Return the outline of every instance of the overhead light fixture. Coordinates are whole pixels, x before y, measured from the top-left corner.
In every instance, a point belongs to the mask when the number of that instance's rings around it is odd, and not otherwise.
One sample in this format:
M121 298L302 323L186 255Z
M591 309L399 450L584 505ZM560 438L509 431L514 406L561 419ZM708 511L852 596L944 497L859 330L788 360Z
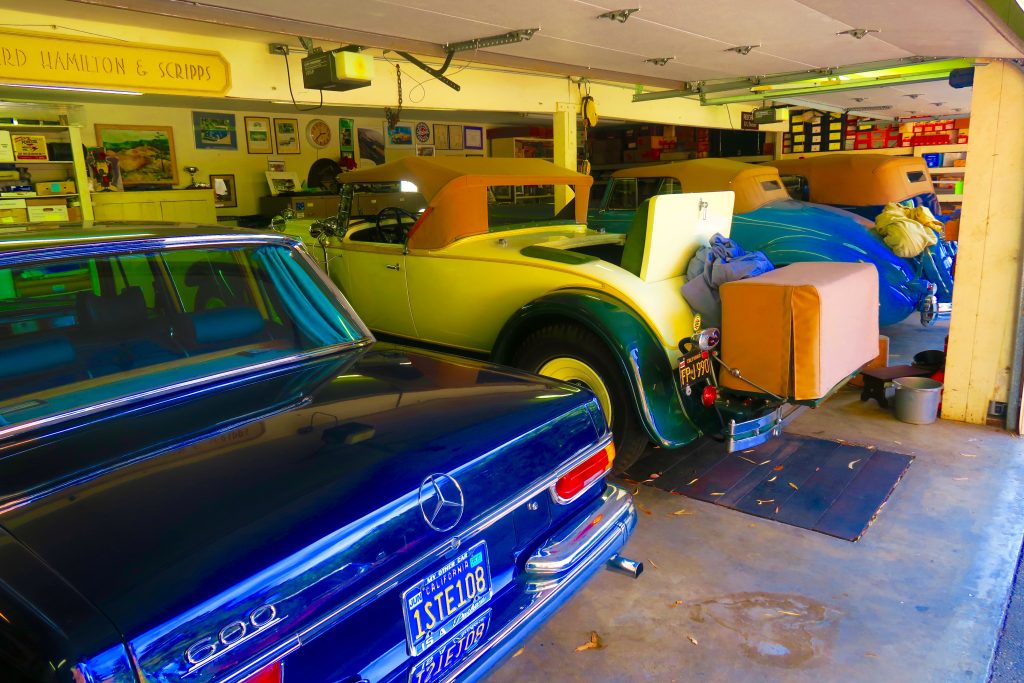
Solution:
M658 58L648 58L644 59L644 62L657 66L663 67L670 61L674 59L674 57L660 57Z
M946 103L942 102L933 102L929 104L933 105L931 106L940 107L942 106Z
M867 35L873 33L880 33L879 29L858 28L837 32L836 35L848 35L857 39L862 39Z
M850 98L855 102L859 103L864 101L868 98L862 97L852 97L854 98Z
M24 84L10 83L0 83L0 87L7 87L31 89L80 92L106 94L140 96L145 93L136 91L105 89L82 87L47 85Z
M443 46L444 50L449 53L454 53L464 51L482 49L525 41L530 39L540 28L530 28L510 31L502 34L453 43L448 43Z
M762 46L759 44L755 44L751 45L742 45L726 48L724 51L734 52L741 55L745 55L749 54L752 49L757 48Z
M607 19L621 23L625 23L633 13L640 11L640 8L633 8L631 9L622 9L609 11L599 15L597 18L602 18Z
M907 97L911 99L917 99L922 95L918 93L914 93L912 94L905 94L904 97Z

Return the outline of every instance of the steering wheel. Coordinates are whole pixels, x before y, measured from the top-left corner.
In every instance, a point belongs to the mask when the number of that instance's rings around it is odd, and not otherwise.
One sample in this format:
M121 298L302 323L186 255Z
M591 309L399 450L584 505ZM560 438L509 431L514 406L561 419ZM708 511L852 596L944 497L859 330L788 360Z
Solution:
M391 206L383 208L376 216L376 229L382 241L391 244L404 244L409 228L418 220L416 215L398 207ZM393 223L385 224L385 219L393 217ZM403 219L407 219L408 223L403 225Z

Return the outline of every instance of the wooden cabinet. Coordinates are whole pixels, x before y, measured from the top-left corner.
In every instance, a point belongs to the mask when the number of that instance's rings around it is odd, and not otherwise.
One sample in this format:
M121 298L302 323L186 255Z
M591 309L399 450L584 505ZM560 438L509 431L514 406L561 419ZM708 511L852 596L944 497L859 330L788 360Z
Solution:
M268 219L280 213L287 208L295 212L297 218L326 218L337 214L340 199L338 194L324 194L320 195L311 193L298 196L264 196L260 198L260 214Z
M165 221L202 224L217 224L217 219L214 194L212 189L194 189L192 190L171 190L108 192L97 192L92 195L96 221Z
M554 143L553 139L512 137L513 138L497 138L490 141L491 157L538 158L553 161L554 156L553 149Z
M46 159L16 159L12 161L0 161L0 169L24 168L31 176L31 183L15 178L0 179L0 224L14 224L60 222L72 222L94 219L80 128L76 126L0 124L0 129L13 136L33 136L44 139L46 146L45 154L40 146L40 155ZM33 195L17 196L11 192L11 187L32 184ZM43 186L43 191L38 193L38 186Z

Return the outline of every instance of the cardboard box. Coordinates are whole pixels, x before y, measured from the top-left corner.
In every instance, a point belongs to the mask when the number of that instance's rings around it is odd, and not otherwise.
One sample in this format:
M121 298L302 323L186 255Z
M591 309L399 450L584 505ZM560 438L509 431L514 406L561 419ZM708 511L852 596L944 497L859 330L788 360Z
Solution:
M0 209L26 209L26 199L0 199Z
M0 208L0 225L5 224L18 224L28 222L28 216L26 208Z
M67 206L68 221L77 222L82 221L82 210L80 206Z
M68 209L67 205L48 205L46 206L30 206L27 209L29 222L61 222L69 220Z
M72 180L56 181L37 183L35 185L36 192L38 196L75 194L76 190L75 182Z
M45 136L39 135L16 134L11 136L15 159L17 161L44 161L49 160Z
M15 161L10 131L0 130L0 163L12 163Z

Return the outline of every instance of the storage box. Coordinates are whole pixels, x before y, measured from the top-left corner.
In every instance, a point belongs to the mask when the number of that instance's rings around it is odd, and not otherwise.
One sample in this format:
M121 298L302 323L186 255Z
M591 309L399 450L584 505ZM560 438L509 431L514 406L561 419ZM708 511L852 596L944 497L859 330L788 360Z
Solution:
M18 224L28 222L28 216L26 208L0 208L0 224Z
M45 161L49 159L47 149L45 136L37 135L15 134L11 136L12 138L12 144L16 161Z
M799 401L819 399L878 355L878 274L873 264L800 262L752 278L726 283L720 289L722 304L722 360L730 367L738 369L750 382L723 372L720 377L723 387L762 395L764 390Z
M74 222L78 222L82 220L82 211L81 206L68 206L67 209L68 220Z
M0 163L12 163L15 161L10 131L0 130Z
M75 181L71 180L64 181L55 181L39 183L35 183L35 189L38 196L74 194L76 191Z
M62 221L69 221L66 199L59 197L51 197L47 198L31 198L25 200L28 213L28 221L33 222Z
M0 199L0 209L11 209L18 208L22 209L26 208L26 199Z

